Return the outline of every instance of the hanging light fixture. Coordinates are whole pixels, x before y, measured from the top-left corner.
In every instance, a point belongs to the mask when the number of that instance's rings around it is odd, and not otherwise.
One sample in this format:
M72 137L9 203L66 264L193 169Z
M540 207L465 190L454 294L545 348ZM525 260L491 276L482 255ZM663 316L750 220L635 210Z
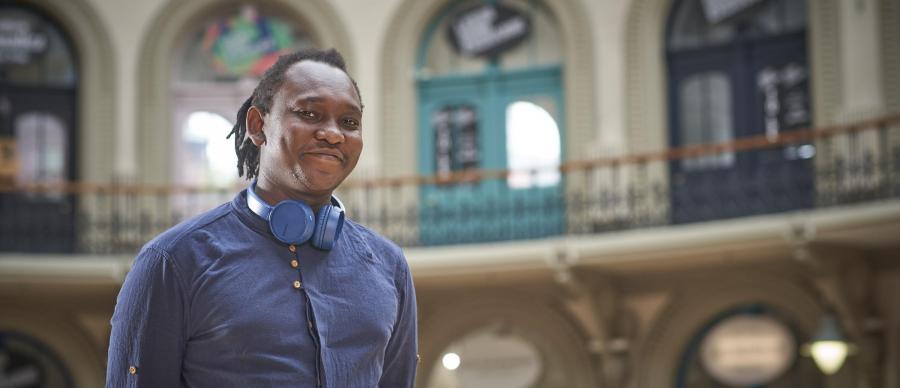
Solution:
M833 312L827 312L821 319L815 336L809 346L808 350L811 356L821 371L828 375L836 373L843 365L848 355L852 350L852 346L846 341L837 318Z

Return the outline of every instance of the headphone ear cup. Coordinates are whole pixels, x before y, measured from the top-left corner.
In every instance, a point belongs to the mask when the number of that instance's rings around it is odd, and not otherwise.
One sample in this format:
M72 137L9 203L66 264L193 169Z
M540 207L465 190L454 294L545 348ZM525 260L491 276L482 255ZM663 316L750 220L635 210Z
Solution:
M274 207L269 215L269 223L270 229L274 236L280 241L287 244L302 244L309 240L316 227L313 212L306 204L298 201L287 200L280 203Z
M316 222L315 231L312 236L311 243L314 247L324 250L331 250L334 246L339 237L344 221L344 213L341 208L331 205L324 205L320 208L316 218Z

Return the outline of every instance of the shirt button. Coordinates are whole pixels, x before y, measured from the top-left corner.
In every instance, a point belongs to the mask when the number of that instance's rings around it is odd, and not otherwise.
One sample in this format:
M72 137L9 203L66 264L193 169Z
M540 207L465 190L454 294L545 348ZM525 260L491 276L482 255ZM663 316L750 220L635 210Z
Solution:
M290 261L290 264L292 268L297 268L299 267L299 263L298 260L295 259Z
M296 252L297 249L295 245L289 245L289 248L288 246L289 251L293 253Z
M298 280L293 282L293 287L296 289L300 289L302 287L302 283Z
M313 324L311 320L306 321L308 322L308 326L311 330L313 328Z
M133 375L137 373L137 368L134 366L130 366L128 370L129 374Z

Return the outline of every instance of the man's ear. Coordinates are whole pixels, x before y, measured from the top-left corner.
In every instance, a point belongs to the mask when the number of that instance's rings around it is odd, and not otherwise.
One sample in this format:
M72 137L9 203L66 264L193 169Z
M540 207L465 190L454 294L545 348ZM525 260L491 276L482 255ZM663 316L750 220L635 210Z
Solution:
M251 105L248 110L246 118L246 122L247 134L255 146L260 147L266 142L265 132L263 132L264 124L264 120L262 112L255 106Z

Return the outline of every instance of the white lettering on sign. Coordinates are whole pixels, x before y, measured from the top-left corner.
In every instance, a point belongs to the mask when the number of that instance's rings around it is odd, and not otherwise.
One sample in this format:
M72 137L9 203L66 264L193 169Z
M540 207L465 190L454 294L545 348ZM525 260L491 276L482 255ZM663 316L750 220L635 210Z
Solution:
M28 64L33 54L42 53L47 47L48 43L48 39L46 35L32 31L31 26L27 21L12 19L0 19L0 63Z
M472 54L481 52L526 33L527 27L525 19L520 17L512 18L496 26L494 24L497 12L493 7L482 7L463 16L458 22L453 25L453 29L458 41L461 51Z

